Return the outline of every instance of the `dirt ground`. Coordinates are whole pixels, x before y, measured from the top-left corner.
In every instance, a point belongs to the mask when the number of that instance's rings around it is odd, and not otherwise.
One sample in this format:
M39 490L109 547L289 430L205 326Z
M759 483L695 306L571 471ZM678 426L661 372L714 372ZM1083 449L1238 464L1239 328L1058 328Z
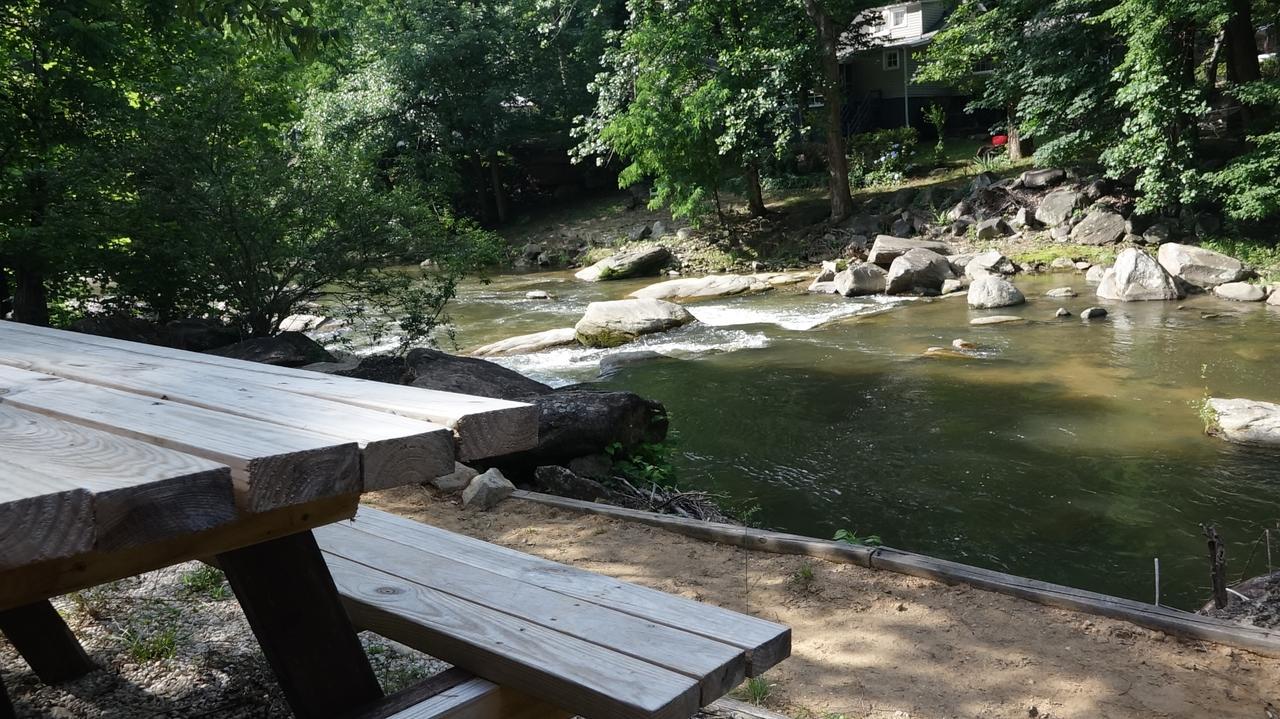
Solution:
M1266 719L1269 702L1280 705L1280 661L1216 645L1182 641L1118 621L1052 609L994 593L808 558L765 554L700 541L654 528L604 517L583 515L514 499L489 512L464 511L453 502L413 487L374 495L369 503L430 524L615 577L783 623L793 628L793 656L765 675L771 687L763 705L801 719L1049 717L1053 719L1199 717Z

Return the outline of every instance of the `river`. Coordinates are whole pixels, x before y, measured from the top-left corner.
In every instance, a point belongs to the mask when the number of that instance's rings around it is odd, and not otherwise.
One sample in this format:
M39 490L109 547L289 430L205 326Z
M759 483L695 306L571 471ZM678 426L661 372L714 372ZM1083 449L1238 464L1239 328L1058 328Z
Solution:
M1197 296L1182 302L1112 303L1098 301L1080 274L1017 278L1029 304L995 311L970 311L963 299L903 300L807 295L797 288L688 305L700 323L607 352L654 350L670 358L627 365L608 378L598 378L599 350L567 349L499 360L508 366L551 384L593 382L659 399L672 411L681 481L690 486L758 502L756 521L769 528L828 538L840 529L881 536L888 545L1054 582L1147 601L1153 598L1153 557L1161 558L1163 603L1193 609L1208 596L1207 554L1199 523L1216 523L1229 542L1229 571L1235 580L1253 550L1250 573L1266 570L1266 550L1255 541L1280 519L1280 455L1236 447L1205 436L1199 409L1205 394L1280 402L1280 308ZM619 298L653 280L583 283L564 272L504 276L464 287L453 309L459 351L515 335L574 324L590 301ZM968 360L921 356L926 347L950 345L958 337L977 343L981 351ZM1093 304L1111 311L1106 321L1053 320L1059 306L1076 313ZM968 320L990 314L1018 314L1032 321L1023 324L971 327ZM1081 297L1063 300L1040 297L1047 289L1072 285ZM524 300L530 289L546 289L554 300ZM1275 532L1276 563L1280 563L1280 531Z

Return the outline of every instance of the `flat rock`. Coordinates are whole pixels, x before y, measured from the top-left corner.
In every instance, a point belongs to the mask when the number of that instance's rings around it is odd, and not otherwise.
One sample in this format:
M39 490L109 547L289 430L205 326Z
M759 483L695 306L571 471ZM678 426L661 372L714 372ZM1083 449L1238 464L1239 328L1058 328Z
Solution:
M1268 292L1265 286L1257 285L1244 282L1231 282L1215 286L1212 291L1215 296L1224 299L1241 302L1261 302L1267 299Z
M1091 212L1078 224L1073 227L1070 237L1072 242L1083 245L1094 246L1099 246L1117 243L1126 235L1126 223L1124 217L1114 211L1097 209Z
M1118 256L1114 267L1106 271L1096 291L1097 297L1121 301L1172 300L1181 298L1185 295L1172 276L1168 274L1154 258L1137 248L1126 248Z
M940 255L951 255L951 247L943 242L895 237L890 235L878 235L875 239L868 257L868 261L886 268L890 267L893 261L912 249L923 249L930 250Z
M472 478L463 491L462 500L463 506L472 509L487 510L492 508L512 494L515 490L514 486L497 468L493 468Z
M1044 293L1045 297L1060 298L1070 298L1077 297L1078 293L1071 287L1062 287L1052 289Z
M594 347L614 347L633 340L640 336L669 330L695 321L695 317L680 305L662 300L646 298L629 299L591 303L575 327L576 338L583 345Z
M1240 281L1246 277L1247 271L1242 262L1230 256L1205 248L1176 243L1166 243L1160 245L1157 251L1157 258L1160 264L1169 274L1190 285L1202 289L1211 289L1219 285Z
M816 280L807 287L807 292L817 294L839 294L835 281L820 281Z
M575 277L581 280L594 282L657 274L662 269L672 262L673 256L666 247L657 246L626 250L608 257L576 273Z
M613 493L596 480L578 475L574 471L558 465L539 466L535 471L535 483L539 491L549 494L587 501L612 498Z
M663 281L632 292L629 297L665 300L673 302L686 301L693 301L745 294L752 294L772 290L773 286L752 276L730 275L712 275L698 278L683 278Z
M1206 429L1208 433L1232 443L1255 446L1280 448L1280 404L1271 403L1239 398L1232 399L1210 398L1207 403L1211 418Z
M452 494L463 490L470 484L471 480L480 474L476 470L455 461L454 469L452 473L431 479L427 483L442 492Z
M971 320L969 324L973 326L993 325L1015 323L1020 323L1025 321L1024 317L1008 315L991 315L993 316L982 317Z
M834 284L837 292L847 297L880 294L886 292L888 272L877 265L867 262L854 264L839 273L835 276Z
M1050 193L1044 197L1035 213L1035 219L1046 226L1053 227L1064 224L1071 218L1075 211L1083 206L1085 199L1081 193L1067 189L1062 189Z
M970 307L977 309L989 309L1019 305L1025 303L1025 297L1021 291L1009 281L1001 277L993 275L976 278L970 286L968 292L968 303Z
M532 353L555 347L576 344L576 334L574 328L560 328L546 331L513 337L488 344L472 350L471 355L477 357L502 356Z
M335 362L336 358L315 341L303 334L296 332L283 332L275 336L253 338L207 351L209 354L272 365L288 367L301 367L308 364Z
M1023 172L1019 179L1023 187L1030 189L1041 189L1062 183L1066 178L1066 172L1060 169L1038 169Z
M1016 267L1011 260L998 251L993 250L976 255L965 265L964 273L968 278L973 279L989 275L1011 275L1016 273Z
M525 293L525 298L531 300L548 300L552 298L546 290L531 290Z
M977 225L975 232L978 240L987 240L996 239L1009 236L1015 233L1013 229L1002 217L993 217L980 221Z

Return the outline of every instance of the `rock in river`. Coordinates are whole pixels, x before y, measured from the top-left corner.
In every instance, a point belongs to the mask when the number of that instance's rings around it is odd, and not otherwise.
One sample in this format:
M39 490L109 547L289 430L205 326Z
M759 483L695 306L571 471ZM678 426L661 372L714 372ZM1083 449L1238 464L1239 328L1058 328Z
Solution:
M888 273L877 265L867 262L853 265L836 274L834 281L836 291L840 294L849 297L885 293Z
M1025 304L1025 297L1021 291L1009 281L1001 277L993 275L987 275L975 279L968 289L968 305L976 309L988 309Z
M1016 323L1020 323L1026 321L1022 317L1010 315L994 315L990 316L977 318L970 321L970 325L977 326Z
M951 247L945 243L935 241L907 239L886 235L878 235L873 243L872 248L868 257L868 261L886 268L890 267L894 260L911 250L919 248L930 250L941 255L947 255L951 253Z
M1045 297L1058 298L1073 298L1078 296L1078 294L1072 287L1058 287L1045 292Z
M1128 248L1120 252L1113 268L1106 271L1096 291L1098 297L1120 301L1171 300L1183 298L1184 294L1176 282L1154 258L1137 248Z
M945 257L928 249L914 248L893 260L886 278L886 289L889 294L900 294L912 292L939 292L944 281L952 277L950 264Z
M1267 287L1244 282L1231 282L1219 285L1213 288L1214 295L1220 298L1240 302L1261 302L1267 299Z
M1210 289L1218 285L1239 281L1245 278L1246 270L1242 262L1224 254L1196 246L1174 243L1161 244L1157 252L1157 257L1160 264L1168 273L1189 285L1203 289Z
M1108 312L1105 308L1097 307L1089 307L1081 312L1081 318L1085 320L1100 319L1104 318L1108 316Z
M1011 260L998 251L993 250L976 255L964 266L964 275L972 279L990 275L1012 275L1017 272L1017 268Z
M693 322L695 318L684 308L677 304L656 299L636 298L630 299L591 303L575 327L576 337L581 344L593 347L614 347L633 340L642 335L665 331Z
M560 328L541 332L513 337L488 344L473 350L470 355L478 357L501 356L531 353L554 347L568 345L576 343L576 334L574 328Z
M1237 444L1280 448L1280 405L1271 403L1238 398L1234 399L1210 398L1207 402L1207 409L1210 416L1206 430L1210 434Z
M674 257L666 247L658 246L626 250L610 256L574 274L578 279L591 282L618 279L656 274L670 263Z
M698 278L685 278L663 281L646 287L631 293L631 297L665 300L673 302L684 301L691 301L767 291L773 288L771 284L760 281L752 276L726 275L714 275Z

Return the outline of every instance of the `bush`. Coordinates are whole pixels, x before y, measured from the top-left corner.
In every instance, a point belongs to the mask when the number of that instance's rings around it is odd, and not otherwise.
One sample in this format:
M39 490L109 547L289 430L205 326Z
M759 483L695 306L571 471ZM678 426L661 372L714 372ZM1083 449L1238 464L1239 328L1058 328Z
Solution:
M908 127L855 134L849 138L848 148L849 152L850 182L853 187L863 187L901 182L912 159L918 142L917 130Z

